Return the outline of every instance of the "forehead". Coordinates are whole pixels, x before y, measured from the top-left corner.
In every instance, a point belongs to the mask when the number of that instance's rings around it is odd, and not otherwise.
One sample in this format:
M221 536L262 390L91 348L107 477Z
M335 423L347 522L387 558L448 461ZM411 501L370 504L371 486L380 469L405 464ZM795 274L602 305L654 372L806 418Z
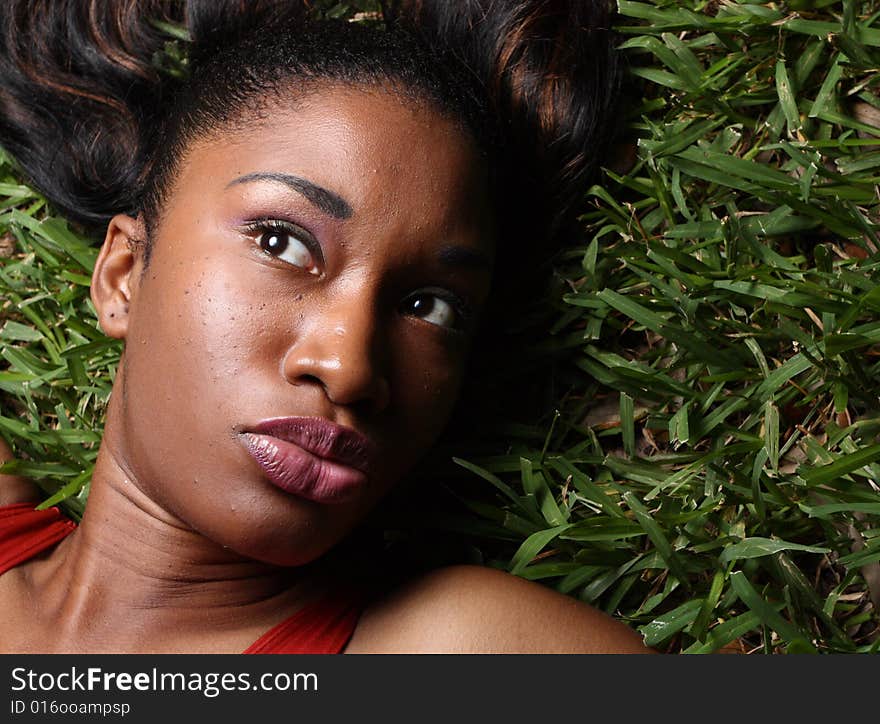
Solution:
M346 199L357 217L381 214L420 226L485 225L487 208L487 168L470 134L457 122L436 111L431 105L387 89L340 86L325 86L288 100L278 98L245 115L234 129L216 133L193 142L180 165L172 199L217 189L242 176L255 173L295 174Z

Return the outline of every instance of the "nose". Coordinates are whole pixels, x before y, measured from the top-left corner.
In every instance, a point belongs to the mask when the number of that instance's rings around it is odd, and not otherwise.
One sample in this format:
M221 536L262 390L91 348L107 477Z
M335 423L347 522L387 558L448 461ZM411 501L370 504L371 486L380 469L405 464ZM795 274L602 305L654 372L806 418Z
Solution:
M287 381L294 385L320 385L331 402L340 406L356 407L374 414L383 410L389 405L390 387L388 373L387 345L383 342L378 313L374 304L364 303L365 296L361 294L335 295L332 300L323 304L323 312L314 315L300 328L284 359L283 373Z

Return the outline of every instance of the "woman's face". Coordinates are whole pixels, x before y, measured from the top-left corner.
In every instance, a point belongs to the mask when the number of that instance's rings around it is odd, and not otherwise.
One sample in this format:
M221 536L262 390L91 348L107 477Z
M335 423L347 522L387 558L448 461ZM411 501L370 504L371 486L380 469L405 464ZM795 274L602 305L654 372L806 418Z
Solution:
M252 125L196 142L185 155L155 231L151 259L145 270L137 254L128 280L128 309L110 325L127 341L116 389L118 413L109 419L106 443L133 483L179 521L241 555L291 566L313 560L341 539L437 439L457 397L475 318L488 293L493 246L485 192L485 170L468 136L455 124L426 107L377 90L333 87L313 92L292 105L267 108ZM346 429L321 428L322 419Z

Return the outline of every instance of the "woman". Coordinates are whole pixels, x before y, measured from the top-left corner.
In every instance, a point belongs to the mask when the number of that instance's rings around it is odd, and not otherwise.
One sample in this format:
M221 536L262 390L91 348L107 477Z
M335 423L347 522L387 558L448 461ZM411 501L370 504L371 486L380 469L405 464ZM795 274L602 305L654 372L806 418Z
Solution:
M555 3L464 2L452 13L445 2L404 4L392 29L302 22L303 9L290 3L187 3L183 19L177 3L11 2L3 12L2 143L55 205L83 225L105 226L104 240L92 279L92 296L102 330L125 343L83 521L77 528L54 512L34 513L19 480L4 481L5 549L17 551L0 581L2 651L149 652L332 651L358 652L645 651L635 633L585 605L503 573L475 567L442 568L386 592L354 586L324 558L434 443L450 416L495 275L526 251L530 232L563 226L569 198L592 161L584 154L607 98L595 85L591 108L560 104L565 45L549 45L526 52L530 29L592 18L592 10ZM149 63L161 41L150 20L186 21L193 40L191 78L172 96ZM532 219L503 212L544 163L553 200L536 206ZM499 50L512 74L505 79L489 66ZM532 142L532 161L510 155ZM492 76L506 81L487 97ZM487 120L501 111L508 115L495 127Z

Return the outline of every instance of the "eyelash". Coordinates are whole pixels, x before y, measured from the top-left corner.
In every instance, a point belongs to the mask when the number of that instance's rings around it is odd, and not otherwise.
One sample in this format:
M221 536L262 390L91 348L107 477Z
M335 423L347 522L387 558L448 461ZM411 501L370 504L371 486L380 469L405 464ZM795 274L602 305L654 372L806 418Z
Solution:
M323 266L324 262L322 251L314 236L305 229L288 221L270 217L265 217L248 222L244 227L247 232L258 237L268 233L280 233L287 234L301 242L311 254L316 265ZM268 257L277 258L268 252L263 251Z
M445 327L438 325L432 325L448 332L460 334L464 332L469 323L472 318L473 314L470 304L454 293L448 290L434 287L426 287L417 290L405 297L401 304L402 305L415 297L422 295L434 296L438 298L451 306L459 323L458 325L451 327Z

